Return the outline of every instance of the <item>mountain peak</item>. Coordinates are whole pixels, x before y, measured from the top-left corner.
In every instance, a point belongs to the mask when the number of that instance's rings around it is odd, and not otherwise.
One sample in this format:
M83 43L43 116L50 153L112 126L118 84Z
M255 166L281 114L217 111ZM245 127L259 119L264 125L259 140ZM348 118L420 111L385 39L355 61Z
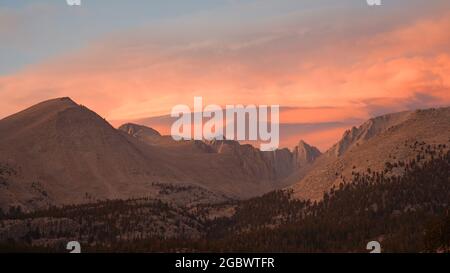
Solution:
M132 123L128 123L121 125L118 129L134 137L141 136L146 136L150 137L157 136L161 136L161 134L156 130L152 128L145 126Z
M322 154L321 153L318 148L315 147L308 144L303 140L300 140L298 146L295 147L293 151L294 159L296 165L298 166L302 166L311 163L318 157Z
M21 131L33 128L37 128L34 126L40 126L47 123L51 120L53 120L61 113L67 110L72 109L82 109L82 107L76 103L71 99L67 97L63 97L61 98L57 98L41 102L19 112L9 116L1 120L2 122L0 127L0 131L4 132L8 132Z
M77 106L78 104L69 97L58 97L60 98L56 98L44 101L38 104L51 104L58 105L58 104L70 106Z
M71 98L67 97L60 97L62 98L57 98L44 101L41 102L31 106L21 111L6 118L5 119L16 116L24 115L28 113L34 115L37 113L42 112L50 113L53 112L58 112L64 110L68 108L80 106L78 104L74 102Z
M76 107L80 107L80 105L73 101L71 98L67 97L60 97L62 98L57 98L44 101L34 105L30 107L19 113L26 112L31 112L35 113L39 111L48 112L48 113L55 112L59 112L68 108Z
M303 140L300 140L298 144L299 147L314 147L310 145Z

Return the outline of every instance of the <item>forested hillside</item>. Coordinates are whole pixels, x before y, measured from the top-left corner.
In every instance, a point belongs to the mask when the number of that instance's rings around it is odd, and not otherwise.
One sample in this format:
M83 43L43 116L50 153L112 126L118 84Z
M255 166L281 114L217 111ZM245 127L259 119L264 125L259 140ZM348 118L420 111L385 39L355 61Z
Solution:
M369 169L362 173L354 172L351 180L328 192L320 202L304 201L292 198L292 192L276 191L250 200L212 205L199 204L188 208L170 205L158 200L146 199L107 202L78 206L69 206L26 214L13 207L9 212L1 213L0 236L4 248L9 250L47 246L49 250L61 251L68 240L79 240L87 251L200 251L287 252L364 252L367 242L374 240L380 241L385 252L444 252L450 250L450 153L446 145L430 145L418 142L417 147L420 152L416 158L407 162L396 161L386 162L384 172L374 172ZM403 175L395 175L400 167Z

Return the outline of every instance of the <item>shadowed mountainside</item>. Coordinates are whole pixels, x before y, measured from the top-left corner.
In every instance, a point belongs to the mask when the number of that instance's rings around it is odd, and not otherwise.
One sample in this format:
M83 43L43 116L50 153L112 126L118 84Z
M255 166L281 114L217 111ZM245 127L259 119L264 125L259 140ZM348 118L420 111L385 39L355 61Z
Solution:
M0 168L7 170L0 177L0 207L19 206L29 209L34 209L54 205L87 203L107 199L120 199L146 197L161 197L161 189L154 185L167 184L179 187L190 186L202 192L203 202L223 201L226 196L233 198L249 198L285 186L280 181L294 171L295 165L291 162L294 155L287 151L262 152L250 145L241 145L235 141L204 142L200 141L175 141L169 136L162 136L156 131L150 128L134 124L126 124L117 129L113 128L108 122L86 107L77 104L69 98L59 98L40 103L16 114L0 120ZM185 199L192 203L192 198L184 198L177 194L176 199ZM315 156L302 155L303 159ZM191 192L185 191L185 197ZM286 156L278 155L286 152Z

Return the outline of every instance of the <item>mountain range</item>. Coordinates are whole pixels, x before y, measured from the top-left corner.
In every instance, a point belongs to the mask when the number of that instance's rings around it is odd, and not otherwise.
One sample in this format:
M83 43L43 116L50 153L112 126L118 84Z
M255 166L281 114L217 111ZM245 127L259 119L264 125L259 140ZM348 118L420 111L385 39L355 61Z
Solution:
M270 152L263 152L250 145L242 145L235 141L228 140L214 141L175 141L169 136L162 136L153 129L135 124L125 124L117 129L112 127L106 120L87 108L74 102L69 98L57 98L40 103L13 115L0 120L0 207L20 206L31 210L56 205L85 203L108 199L121 199L145 197L157 197L180 202L215 202L227 199L241 199L259 195L269 191L287 186L283 180L294 172L306 167L321 153L302 141L293 153L287 149ZM169 192L161 188L178 188Z
M283 188L292 189L296 198L317 200L322 198L324 192L349 180L354 172L383 170L387 164L416 157L419 143L436 144L448 143L450 136L450 108L429 109L389 114L371 119L359 127L355 127L345 132L341 140L323 154L316 148L302 141L292 150L286 149L264 152L250 145L231 140L196 141L192 140L175 141L169 136L164 136L152 128L132 123L125 124L116 129L94 112L68 98L58 98L43 102L0 120L0 208L19 206L29 211L56 205L92 203L100 200L151 197L182 204L203 203L213 203L233 199L245 199ZM392 175L397 174L394 167Z

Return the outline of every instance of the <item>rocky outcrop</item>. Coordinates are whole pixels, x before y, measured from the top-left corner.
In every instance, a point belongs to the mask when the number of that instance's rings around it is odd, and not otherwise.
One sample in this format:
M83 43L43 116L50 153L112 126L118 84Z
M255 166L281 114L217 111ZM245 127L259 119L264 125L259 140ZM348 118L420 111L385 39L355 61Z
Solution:
M152 128L144 126L131 123L127 123L119 127L118 129L134 137L160 137L161 135L160 133Z
M280 180L287 177L301 168L314 162L317 157L321 155L321 152L315 147L309 145L302 140L291 152L288 148L273 150L275 151L262 151L250 145L241 145L239 142L230 140L214 140L208 143L210 144L214 151L220 154L230 154L235 156L241 163L248 170L258 177L265 177L272 180Z
M312 146L311 146L302 140L301 140L298 145L294 148L292 153L293 155L294 166L297 168L300 168L308 164L310 164L314 162L321 154L321 153L316 147Z

